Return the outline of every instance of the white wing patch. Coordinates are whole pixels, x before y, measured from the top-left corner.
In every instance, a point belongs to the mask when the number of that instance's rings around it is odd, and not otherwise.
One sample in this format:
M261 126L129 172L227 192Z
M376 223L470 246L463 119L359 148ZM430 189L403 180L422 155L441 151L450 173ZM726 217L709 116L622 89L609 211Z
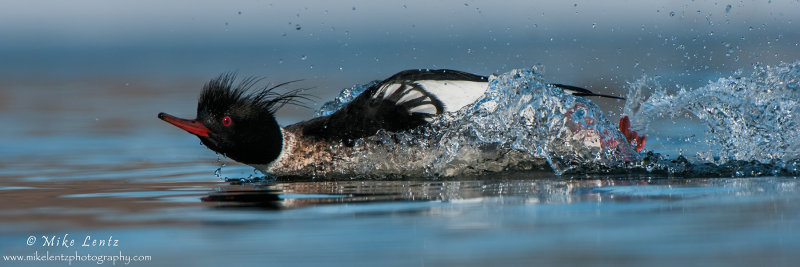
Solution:
M430 104L426 104L422 105L416 106L410 109L409 112L414 113L425 113L434 115L438 113L435 106Z
M488 82L463 81L455 80L419 80L417 81L403 81L406 83L392 83L381 86L372 96L373 100L380 98L392 101L399 106L403 105L408 106L409 113L418 113L436 115L442 112L455 112L479 99L485 92L488 88ZM436 109L440 102L443 106L443 110ZM433 118L429 117L425 119L429 121Z
M402 104L411 100L416 99L420 97L423 97L423 94L420 92L416 90L410 90L403 94L403 95L397 102L397 104Z
M394 83L390 84L387 84L382 86L371 98L375 99L379 96L383 95L383 98L387 98L392 95L395 91L401 87L402 87L402 84Z
M444 105L446 112L454 112L459 110L465 106L470 104L476 101L485 93L488 88L488 82L461 81L447 80L421 80L415 82L425 89L428 92L432 94L440 100Z

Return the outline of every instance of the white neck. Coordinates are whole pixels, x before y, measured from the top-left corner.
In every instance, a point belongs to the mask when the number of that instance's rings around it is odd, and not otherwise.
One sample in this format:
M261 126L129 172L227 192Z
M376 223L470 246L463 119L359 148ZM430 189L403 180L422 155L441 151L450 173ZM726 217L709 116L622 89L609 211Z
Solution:
M295 137L293 133L285 131L282 126L280 129L282 137L282 147L278 156L275 160L268 164L255 164L250 165L262 172L267 173L272 173L286 167L290 156L295 148Z

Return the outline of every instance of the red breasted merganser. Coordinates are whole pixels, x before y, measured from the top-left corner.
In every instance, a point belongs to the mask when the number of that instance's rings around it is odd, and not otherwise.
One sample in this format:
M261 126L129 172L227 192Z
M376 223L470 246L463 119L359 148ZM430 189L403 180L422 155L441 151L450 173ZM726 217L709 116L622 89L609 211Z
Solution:
M268 173L288 173L334 157L328 148L333 144L351 143L357 139L374 135L379 131L398 132L414 129L428 123L435 117L447 112L454 112L478 100L488 88L488 77L452 70L408 70L400 72L368 88L343 107L330 115L315 118L284 127L278 124L274 115L275 111L286 104L296 104L307 98L297 90L281 94L273 90L287 83L254 92L247 92L257 81L249 78L236 85L234 75L221 75L205 85L199 99L196 119L190 120L178 118L165 113L158 113L159 118L197 136L207 147L232 159L252 166ZM646 141L644 137L629 129L630 124L626 117L620 120L620 130L637 151L641 151ZM551 84L577 96L594 96L620 99L624 98L609 95L597 94L582 88L559 84Z

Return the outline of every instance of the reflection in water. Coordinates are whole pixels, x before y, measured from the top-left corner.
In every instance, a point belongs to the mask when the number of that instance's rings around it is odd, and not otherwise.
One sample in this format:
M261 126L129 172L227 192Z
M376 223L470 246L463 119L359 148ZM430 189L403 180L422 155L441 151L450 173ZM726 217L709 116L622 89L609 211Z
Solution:
M505 180L499 179L451 181L324 181L263 183L251 184L232 184L219 187L216 191L203 198L204 203L216 203L217 208L234 208L251 207L267 209L289 209L328 204L386 202L435 201L445 202L482 201L487 199L500 200L507 204L539 204L597 202L631 202L655 200L676 201L717 194L746 194L770 192L783 193L799 191L797 181L793 179L773 183L773 179L627 179L591 179L567 180L542 178L529 180Z
M389 213L395 208L428 211L444 206L460 209L463 202L487 208L502 205L522 206L559 204L604 203L680 203L692 205L694 199L717 201L716 206L724 206L748 196L747 201L758 202L762 197L787 200L796 199L800 186L796 178L786 177L756 178L719 178L697 179L633 177L592 177L581 179L557 179L544 174L521 173L499 177L478 177L442 180L422 180L266 181L255 183L208 182L187 180L172 182L151 182L149 178L124 181L114 179L66 181L11 181L0 183L0 192L7 201L0 202L0 220L5 223L0 232L17 232L26 229L41 229L54 230L73 227L109 227L155 225L188 225L211 222L242 223L275 219L287 215L277 211L298 210L302 213L315 213L310 207L334 207L337 214L350 214L363 207ZM390 204L393 208L377 205ZM249 212L243 218L241 212Z
M273 209L281 209L280 202L280 191L276 190L255 188L252 190L233 190L221 191L217 193L213 193L201 199L205 202L219 202L218 208L256 207L258 208Z

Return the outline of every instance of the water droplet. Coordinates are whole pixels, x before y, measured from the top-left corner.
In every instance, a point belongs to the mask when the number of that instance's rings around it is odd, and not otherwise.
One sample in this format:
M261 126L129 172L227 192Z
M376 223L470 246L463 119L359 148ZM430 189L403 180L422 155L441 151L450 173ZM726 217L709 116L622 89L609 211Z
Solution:
M304 61L305 59L306 61L307 57L306 55L302 55L300 59Z
M597 23L595 22L596 23L592 23L592 27L593 29L597 27Z
M352 6L352 10L355 11L356 9L356 7L354 6Z
M727 6L726 4L725 10L726 14L729 13L732 8L732 5L728 4Z
M227 165L223 162L222 163L221 160L222 159L218 157L217 160L219 164L221 162L221 165L214 171L214 175L218 178L220 178L222 176L222 172L223 168Z
M343 71L343 66L339 66L339 70L342 71Z
M243 13L240 11L237 12L239 16L240 15Z
M677 14L673 11L670 11L669 14L672 18L673 17Z
M303 29L302 28L300 24L296 24L295 27L295 29L299 31L299 30Z

